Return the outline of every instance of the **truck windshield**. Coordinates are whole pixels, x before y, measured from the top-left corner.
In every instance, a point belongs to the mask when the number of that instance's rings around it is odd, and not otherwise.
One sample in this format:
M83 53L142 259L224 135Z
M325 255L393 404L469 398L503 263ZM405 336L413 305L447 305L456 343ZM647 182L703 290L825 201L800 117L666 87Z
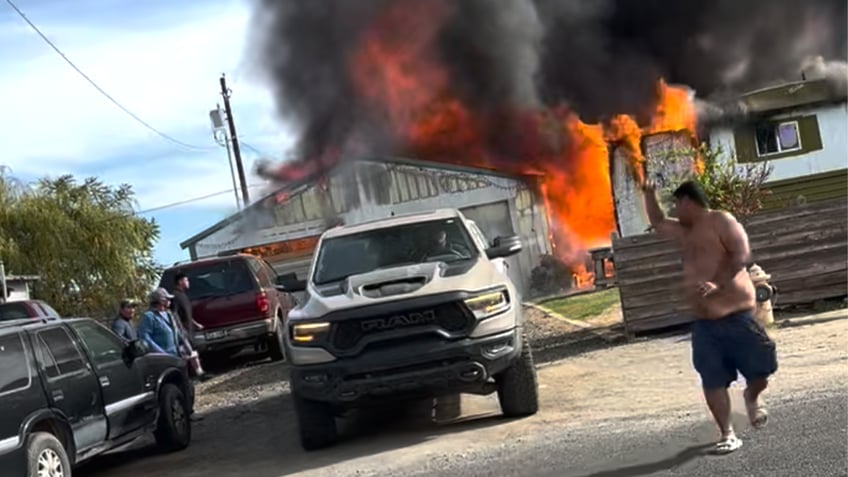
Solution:
M319 285L339 281L353 275L366 273L379 269L437 261L449 263L477 258L478 252L473 245L467 232L457 219L445 220L430 221L373 230L324 240L317 256L313 282Z

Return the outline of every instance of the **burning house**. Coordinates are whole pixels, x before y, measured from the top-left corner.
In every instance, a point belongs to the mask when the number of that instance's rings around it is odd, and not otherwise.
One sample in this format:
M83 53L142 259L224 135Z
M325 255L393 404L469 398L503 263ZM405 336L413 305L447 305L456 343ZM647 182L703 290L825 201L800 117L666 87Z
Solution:
M229 219L182 244L195 256L258 248L281 264L304 263L328 216L357 220L449 203L467 211L490 234L510 226L529 240L531 251L516 268L525 276L536 257L552 253L585 282L593 277L585 268L586 251L609 245L611 233L640 233L646 224L638 219L635 186L646 173L670 170L663 164L653 164L654 152L701 140L693 90L704 99L720 93L747 90L797 72L798 63L811 54L844 59L846 6L843 0L812 0L797 2L706 0L702 2L603 0L579 1L539 0L405 0L285 2L262 0L257 3L250 53L273 94L281 116L299 134L294 160L264 169L262 174L279 188L271 214L245 214L250 220ZM462 192L421 177L455 173L471 174ZM406 199L398 185L416 184L416 199ZM360 160L375 157L408 157L420 162ZM407 175L395 180L398 166ZM679 167L696 167L694 160Z
M744 164L767 162L772 169L767 185L771 192L763 204L766 209L848 198L848 169L846 163L848 116L848 71L844 64L833 63L827 64L819 58L802 69L802 79L756 90L743 95L737 101L737 109L745 112L744 117L717 123L708 129L709 144L722 148L726 160Z
M393 158L381 160L374 159L346 161L318 176L307 177L289 184L255 203L240 213L226 219L183 242L181 246L189 251L192 259L241 252L262 255L279 273L295 273L302 278L307 273L311 256L320 234L337 223L358 223L399 214L421 212L448 207L457 208L475 222L488 239L503 235L521 235L525 249L518 255L508 259L510 273L514 282L526 293L531 270L540 260L540 256L553 253L544 203L539 202L528 185L532 178L519 178L498 172Z

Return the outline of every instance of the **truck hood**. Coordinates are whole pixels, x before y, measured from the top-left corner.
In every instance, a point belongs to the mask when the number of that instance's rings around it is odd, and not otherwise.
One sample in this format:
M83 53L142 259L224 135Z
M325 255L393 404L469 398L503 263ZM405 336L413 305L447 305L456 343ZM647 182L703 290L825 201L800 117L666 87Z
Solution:
M304 302L289 313L289 320L301 320L318 319L331 312L388 302L458 291L474 292L502 285L512 288L507 277L490 261L482 257L469 264L456 264L449 266L441 262L434 262L376 270L363 274L350 276L339 285L341 293L320 293L313 283L308 284L307 293Z

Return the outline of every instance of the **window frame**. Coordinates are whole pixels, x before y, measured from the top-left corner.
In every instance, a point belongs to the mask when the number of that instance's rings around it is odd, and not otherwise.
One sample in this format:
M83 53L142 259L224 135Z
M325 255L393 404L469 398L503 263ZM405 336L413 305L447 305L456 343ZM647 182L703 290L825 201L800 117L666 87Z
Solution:
M110 330L96 322L88 321L75 322L70 325L74 333L76 334L85 350L88 358L95 368L99 370L102 368L111 366L117 363L124 363L124 358L123 351L125 347L118 337ZM89 326L96 330L99 329L108 340L115 344L118 350L118 354L116 359L100 362L96 357L85 337L79 329L80 326Z
M473 220L467 220L466 224L468 227L470 236L479 244L477 245L483 248L481 249L485 252L489 247L488 239L482 231Z
M764 158L803 150L800 125L798 120L786 120L784 121L771 121L766 123L769 127L775 131L776 143L778 150L774 152L761 153L757 133L758 127L755 125L753 134L754 148L758 158ZM781 127L786 125L793 125L794 127L797 139L797 143L796 147L783 150L778 130Z
M25 386L23 386L5 391L0 391L0 397L1 397L27 390L32 386L33 378L33 371L27 346L27 340L25 340L21 332L17 332L6 334L0 336L1 339L11 336L17 336L21 344L24 361L27 371L27 382Z
M35 337L40 343L42 349L48 353L50 358L55 364L59 374L53 378L45 373L46 379L51 383L70 377L81 376L91 373L90 365L88 361L88 356L80 348L70 331L63 326L55 326L36 331ZM68 373L63 373L53 351L42 336L43 334L53 330L61 330L68 337L77 353L83 364L82 368ZM36 353L38 361L41 357ZM41 367L44 363L39 362L39 364Z

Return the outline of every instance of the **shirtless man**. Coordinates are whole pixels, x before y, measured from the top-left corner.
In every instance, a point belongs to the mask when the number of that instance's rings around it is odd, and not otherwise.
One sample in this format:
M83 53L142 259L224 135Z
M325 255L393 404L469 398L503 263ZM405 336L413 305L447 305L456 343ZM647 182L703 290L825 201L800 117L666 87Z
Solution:
M744 229L731 214L710 209L704 192L696 182L686 181L673 192L677 219L667 218L658 204L654 183L646 182L643 186L646 210L653 228L660 234L676 242L682 248L685 297L697 319L692 327L692 351L694 367L700 375L706 401L721 433L721 438L716 447L716 453L730 453L742 447L742 441L735 435L731 422L731 407L728 388L741 372L748 384L744 392L747 413L753 428L760 429L766 424L768 415L760 396L767 386L768 377L778 370L775 345L754 317L755 289L746 268L750 258L748 238Z

